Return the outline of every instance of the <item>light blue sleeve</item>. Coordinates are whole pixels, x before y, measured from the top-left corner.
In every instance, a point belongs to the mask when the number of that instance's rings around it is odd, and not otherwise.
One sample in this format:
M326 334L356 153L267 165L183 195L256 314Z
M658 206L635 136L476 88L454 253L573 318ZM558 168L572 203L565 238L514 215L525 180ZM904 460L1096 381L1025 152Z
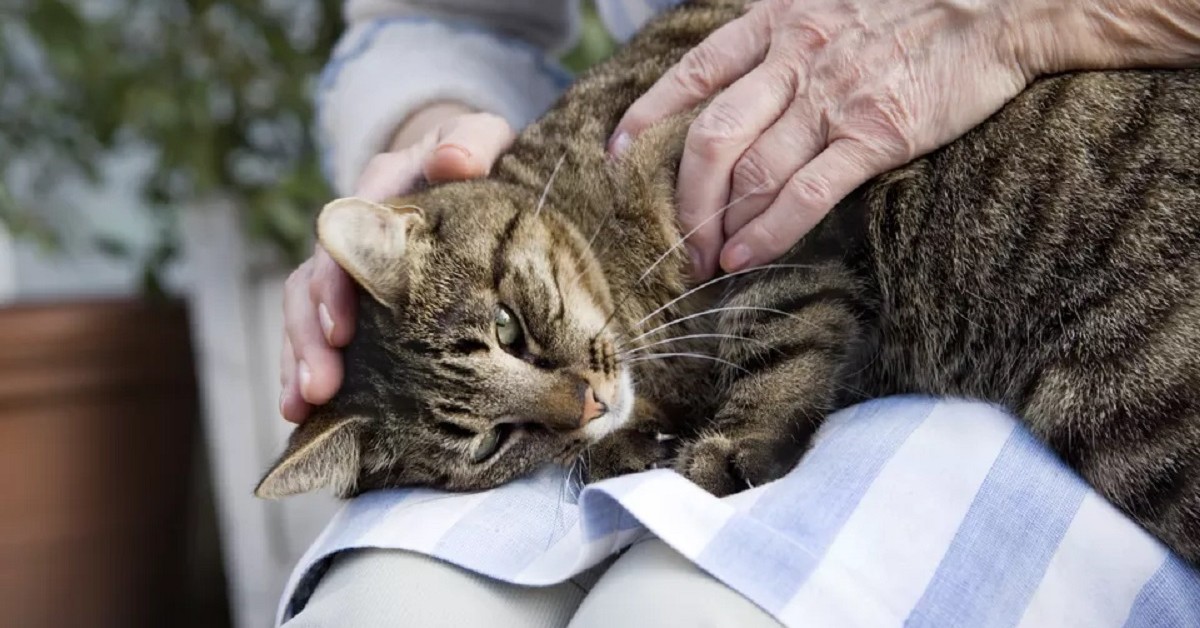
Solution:
M506 2L454 0L426 1L350 0L346 6L347 31L340 40L317 85L317 132L325 174L339 194L349 194L369 158L384 148L400 124L416 109L430 102L451 100L503 116L516 128L521 128L546 109L572 79L557 62L555 56L574 41L579 19L577 0L522 0Z

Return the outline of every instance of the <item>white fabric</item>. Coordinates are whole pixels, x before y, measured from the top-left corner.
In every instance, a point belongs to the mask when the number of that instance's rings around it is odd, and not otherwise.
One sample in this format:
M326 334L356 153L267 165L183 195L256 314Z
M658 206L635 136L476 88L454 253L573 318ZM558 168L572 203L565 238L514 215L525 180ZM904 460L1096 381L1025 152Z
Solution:
M345 12L350 25L321 76L317 91L318 116L317 131L325 173L339 195L350 194L368 160L387 145L399 125L418 108L433 101L452 100L505 117L518 130L540 115L570 82L571 76L558 63L555 57L574 42L579 19L578 0L550 0L495 3L491 0L349 0ZM619 41L627 39L647 19L678 0L600 0L597 4L602 20Z
M861 405L832 416L799 467L783 479L725 499L716 499L670 470L652 471L581 487L576 479L557 467L482 494L447 494L429 490L392 490L366 494L349 503L296 567L279 611L280 622L302 610L330 555L347 549L371 547L401 549L427 554L495 579L522 585L547 585L569 579L647 535L652 534L789 627L984 626L1200 626L1200 575L1098 496L1010 416L984 404L895 397Z

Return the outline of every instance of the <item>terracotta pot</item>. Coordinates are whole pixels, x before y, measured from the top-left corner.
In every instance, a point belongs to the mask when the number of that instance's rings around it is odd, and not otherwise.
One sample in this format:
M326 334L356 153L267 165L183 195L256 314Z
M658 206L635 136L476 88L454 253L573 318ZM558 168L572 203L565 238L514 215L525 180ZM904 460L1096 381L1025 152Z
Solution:
M178 305L150 305L134 302L94 302L0 308L0 625L28 628L77 626L122 627L180 625L179 618L170 616L181 604L190 477L197 423L197 405L188 327L184 309Z

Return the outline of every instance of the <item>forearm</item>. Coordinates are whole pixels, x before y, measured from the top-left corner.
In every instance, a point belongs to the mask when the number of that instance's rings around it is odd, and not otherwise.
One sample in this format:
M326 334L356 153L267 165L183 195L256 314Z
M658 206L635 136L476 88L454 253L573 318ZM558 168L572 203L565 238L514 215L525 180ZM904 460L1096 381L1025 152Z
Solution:
M1200 65L1200 0L1017 0L1016 4L1028 6L1013 26L1022 32L1021 63L1031 75L1077 70L1091 70L1145 67L1182 67Z
M325 169L340 194L350 192L370 157L399 143L411 144L406 126L420 126L422 111L434 103L459 103L463 108L499 114L517 129L526 124L551 103L570 78L556 67L551 49L539 45L553 39L547 33L537 45L526 32L517 37L501 26L497 13L516 10L509 6L488 8L490 2L409 2L376 0L371 2L352 2L348 7L349 27L318 84L318 130ZM438 4L442 10L426 17L418 12ZM496 28L486 25L494 17ZM473 9L479 14L468 20Z

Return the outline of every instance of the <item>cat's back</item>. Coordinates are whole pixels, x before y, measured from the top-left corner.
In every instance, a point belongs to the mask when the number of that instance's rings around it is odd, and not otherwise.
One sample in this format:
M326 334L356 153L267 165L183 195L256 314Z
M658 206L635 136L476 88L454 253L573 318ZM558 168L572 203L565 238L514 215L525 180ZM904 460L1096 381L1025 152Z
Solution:
M1013 402L1028 395L1038 372L1050 368L1080 368L1116 360L1153 370L1163 352L1173 352L1193 370L1200 364L1200 346L1186 339L1200 336L1200 91L1200 70L1085 73L1054 77L1037 82L981 126L945 148L880 179L867 190L870 271L878 287L891 385L900 388L936 388L948 393L977 394L986 391Z

